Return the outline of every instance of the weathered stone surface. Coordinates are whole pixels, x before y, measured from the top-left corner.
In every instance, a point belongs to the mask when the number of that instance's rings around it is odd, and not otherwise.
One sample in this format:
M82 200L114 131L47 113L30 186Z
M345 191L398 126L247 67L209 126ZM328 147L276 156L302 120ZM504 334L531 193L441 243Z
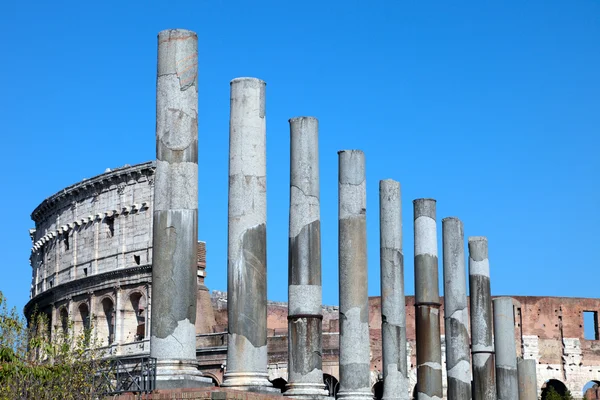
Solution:
M518 399L518 380L515 337L515 333L513 305L513 299L508 297L502 297L493 299L494 339L496 371L496 376L497 396L498 400Z
M338 151L339 161L339 244L340 346L340 388L338 399L371 399L370 367L369 322L367 284L366 210L366 194L365 161L364 153L357 150Z
M436 201L432 199L418 199L413 201L414 209L414 246L415 268L415 318L417 342L417 394L419 399L442 399L443 395L442 380L442 369L439 310L440 302L438 283L438 266L436 220Z
M404 287L404 270L402 242L401 197L400 184L392 180L380 181L380 257L381 279L381 324L382 341L383 399L397 399L408 400L408 376L406 346L406 321Z
M285 395L290 397L315 399L322 398L329 393L324 390L322 367L322 323L321 256L318 144L318 120L312 117L290 118L290 191L289 230L288 345L288 383Z
M198 183L197 160L197 107L198 103L197 74L197 37L194 32L183 30L169 30L158 33L157 105L156 142L157 154L153 225L153 262L152 269L153 297L150 354L158 359L157 372L157 388L210 384L210 379L203 379L196 367L195 336L195 327L197 296L197 203Z
M471 347L473 367L473 400L496 400L496 381L494 365L494 350L492 340L492 303L490 289L490 279L487 238L483 237L469 237L468 241L469 257L470 310L471 314Z
M470 341L469 336L467 293L466 288L466 275L464 245L464 232L462 222L456 217L442 219L444 284L445 328L446 356L447 382L447 400L470 400L472 395L471 388Z
M265 103L265 82L255 78L239 78L231 81L231 92L229 166L228 270L228 303L229 307L227 361L224 386L245 390L269 390L272 386L267 377L267 294L266 201L266 126Z

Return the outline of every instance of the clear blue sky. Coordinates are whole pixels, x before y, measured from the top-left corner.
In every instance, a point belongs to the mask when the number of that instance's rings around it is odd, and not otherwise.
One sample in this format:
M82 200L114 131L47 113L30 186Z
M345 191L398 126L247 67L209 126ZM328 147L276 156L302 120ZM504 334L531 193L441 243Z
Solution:
M0 20L2 37L0 114L3 153L0 244L2 253L0 288L19 309L28 301L31 271L29 264L31 212L42 200L64 187L116 167L155 158L155 88L157 32L171 27L195 30L199 37L199 149L201 189L199 199L199 238L208 242L208 287L226 291L229 81L238 76L255 76L267 81L268 201L268 297L273 300L286 300L289 184L289 117L311 115L320 119L320 142L324 303L337 305L337 150L363 149L367 159L369 295L379 295L378 180L393 177L402 183L406 285L408 295L414 293L413 270L412 199L423 197L438 199L438 227L445 216L458 216L465 222L465 235L486 235L489 239L493 294L597 297L598 245L600 241L599 161L600 99L600 3L595 0L569 1L438 2L378 1L118 1L11 1L3 2Z

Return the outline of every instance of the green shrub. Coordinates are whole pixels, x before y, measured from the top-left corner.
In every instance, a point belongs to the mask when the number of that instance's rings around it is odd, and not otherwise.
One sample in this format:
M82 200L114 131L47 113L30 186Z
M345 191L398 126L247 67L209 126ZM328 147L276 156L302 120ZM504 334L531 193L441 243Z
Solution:
M51 336L49 332L49 322L47 316L42 313L35 313L30 319L29 324L14 308L9 310L2 292L0 292L0 400L28 399L45 400L63 399L68 400L90 399L95 398L94 393L101 391L101 382L96 373L104 364L98 352L94 350L95 341L90 340L92 328L74 335L73 324L68 320L65 331L56 328L57 333Z

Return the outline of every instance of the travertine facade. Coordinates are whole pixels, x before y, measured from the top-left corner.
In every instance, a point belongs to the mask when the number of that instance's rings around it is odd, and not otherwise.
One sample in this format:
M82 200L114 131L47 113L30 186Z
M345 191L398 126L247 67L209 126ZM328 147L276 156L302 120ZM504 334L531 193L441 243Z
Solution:
M154 163L149 162L133 166L125 166L65 188L42 202L33 212L31 216L35 223L35 229L29 230L33 244L30 260L32 268L31 300L25 307L26 315L36 308L50 316L54 326L61 326L67 315L73 320L76 330L93 322L98 340L106 346L121 343L136 343L120 350L124 352L147 351L149 301L152 249L152 216Z
M32 273L31 300L24 309L27 315L36 308L50 316L54 332L62 328L62 322L68 315L74 322L76 330L92 321L98 338L112 355L149 354L148 344L151 301L152 217L154 164L149 162L116 169L68 187L45 200L31 213L36 227L30 231L33 245L31 257ZM600 340L584 340L583 311L600 312L600 299L513 296L515 303L517 353L527 359L536 359L539 393L549 382L556 387L566 386L576 398L581 398L583 387L590 381L600 381ZM205 254L204 243L198 243L198 305L196 331L201 333L197 339L197 356L204 373L220 385L226 368L227 330L227 297L225 293L213 292L212 301L204 282ZM269 379L278 387L283 387L287 381L288 345L287 303L269 303L267 324L268 334ZM323 369L328 390L333 391L339 377L338 357L339 339L338 307L323 307ZM379 297L371 297L369 301L370 367L371 384L376 395L381 395L381 315ZM415 297L406 296L407 356L411 394L416 382L415 337ZM441 298L440 321L444 318L444 303ZM445 357L442 353L443 372L446 383Z

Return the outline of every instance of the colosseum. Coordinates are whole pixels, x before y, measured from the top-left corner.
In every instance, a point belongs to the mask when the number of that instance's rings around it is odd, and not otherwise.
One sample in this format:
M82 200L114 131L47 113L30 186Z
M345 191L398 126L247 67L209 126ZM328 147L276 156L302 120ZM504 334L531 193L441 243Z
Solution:
M118 357L149 354L149 331L152 302L152 223L154 162L149 162L115 169L65 188L43 201L31 214L36 227L29 231L33 245L30 260L32 268L31 299L24 308L27 316L37 309L49 316L52 330L69 329L66 320L73 320L73 329L80 330L91 325L105 352ZM600 306L600 299L514 296L515 332L519 356L537 361L538 394L543 398L550 385L560 392L570 390L574 398L582 398L584 390L600 382L600 346L597 317ZM198 242L198 258L197 359L203 372L219 386L226 368L227 334L227 302L225 293L216 291L211 294L204 283L206 243ZM268 306L268 328L269 376L275 387L285 390L288 357L287 324L287 303L270 302ZM339 323L337 306L323 306L323 362L324 380L331 397L337 392ZM371 350L371 381L375 398L381 397L381 317L379 297L371 297L369 318ZM407 331L407 357L410 368L411 394L416 383L415 349L414 297L406 296ZM593 324L594 337L588 338L584 334L584 321ZM589 389L585 398L597 398L596 389Z

